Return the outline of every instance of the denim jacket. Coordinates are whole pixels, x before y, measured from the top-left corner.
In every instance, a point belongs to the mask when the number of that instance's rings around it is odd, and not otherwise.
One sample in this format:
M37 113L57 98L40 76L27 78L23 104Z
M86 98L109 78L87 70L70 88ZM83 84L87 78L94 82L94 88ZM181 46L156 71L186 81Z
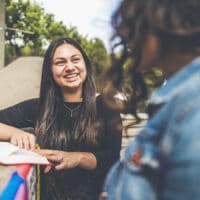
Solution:
M159 108L148 121L144 127L135 138L134 137L125 150L121 160L114 165L108 173L100 199L113 200L184 200L200 200L200 56L191 63L184 67L167 81L167 83L159 88L152 96L148 103L149 108L156 106Z

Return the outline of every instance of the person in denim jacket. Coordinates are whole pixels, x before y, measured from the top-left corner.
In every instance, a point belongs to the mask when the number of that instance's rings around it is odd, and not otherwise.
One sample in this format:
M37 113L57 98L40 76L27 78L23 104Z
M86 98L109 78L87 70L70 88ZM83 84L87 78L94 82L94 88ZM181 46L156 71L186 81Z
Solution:
M122 72L121 68L128 58L132 58L135 62L129 66L132 73L129 74L136 86L140 87L140 94L134 93L136 102L140 102L140 97L144 97L143 93L144 83L141 78L137 79L138 71L148 70L154 67L160 67L163 71L167 81L154 92L148 102L149 120L135 138L130 142L120 160L114 164L107 176L101 195L100 199L113 200L190 200L200 200L200 175L199 171L200 163L200 56L200 1L194 0L186 0L182 1L178 0L171 1L167 0L123 0L113 16L113 25L116 31L116 37L122 39L119 45L123 46L122 56L115 61L110 71L113 75L113 87L119 87L122 80L118 74Z

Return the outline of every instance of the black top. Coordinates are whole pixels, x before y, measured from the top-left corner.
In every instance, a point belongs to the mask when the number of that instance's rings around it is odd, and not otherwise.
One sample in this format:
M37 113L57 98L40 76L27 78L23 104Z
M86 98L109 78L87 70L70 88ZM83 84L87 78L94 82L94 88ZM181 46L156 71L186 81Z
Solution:
M94 170L88 170L77 168L66 170L56 172L64 174L61 176L63 180L59 180L60 184L59 188L62 192L70 194L72 200L95 200L101 190L104 179L109 169L114 163L115 161L119 159L121 147L122 131L119 127L122 127L120 115L119 111L108 108L104 102L102 97L100 94L96 99L97 114L96 119L101 123L98 129L98 145L94 146L90 148L92 153L96 156L97 162L97 168ZM0 122L13 126L20 128L34 128L35 124L39 99L30 99L17 104L11 107L1 110L0 111ZM77 107L78 103L64 103L72 109ZM66 108L66 114L69 121L69 119L71 114ZM71 117L71 123L73 124L76 117ZM42 198L42 200L50 199L51 193L50 196ZM57 199L62 200L60 197L54 198L51 199ZM45 189L43 188L41 193L44 194L46 193L42 191ZM45 185L45 182L40 185ZM78 110L73 112L78 112L79 108Z

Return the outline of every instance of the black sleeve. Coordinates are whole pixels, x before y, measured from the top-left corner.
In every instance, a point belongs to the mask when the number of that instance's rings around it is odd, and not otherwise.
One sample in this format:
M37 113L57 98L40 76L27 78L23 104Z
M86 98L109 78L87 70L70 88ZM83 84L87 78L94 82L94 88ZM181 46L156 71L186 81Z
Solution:
M102 125L100 133L102 137L101 138L101 145L99 149L99 151L93 153L96 157L97 161L97 167L95 171L97 176L98 175L104 178L106 174L112 165L120 158L120 154L122 138L122 121L121 119L119 110L115 109L112 108L106 105L104 100L100 95L97 99L97 110L99 117L102 121ZM114 101L112 105L117 105Z
M35 123L36 114L36 110L38 103L38 99L30 99L17 104L7 108L0 110L0 122L9 125L19 128L21 128L34 127Z

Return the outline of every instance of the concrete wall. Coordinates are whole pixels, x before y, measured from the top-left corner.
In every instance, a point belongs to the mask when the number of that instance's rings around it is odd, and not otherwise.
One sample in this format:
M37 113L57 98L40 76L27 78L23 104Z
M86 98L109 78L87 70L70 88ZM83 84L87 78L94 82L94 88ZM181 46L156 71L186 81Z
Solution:
M1 109L19 102L23 100L35 97L38 97L41 77L42 64L43 58L41 57L21 57L16 60L4 68L0 70L0 109Z

